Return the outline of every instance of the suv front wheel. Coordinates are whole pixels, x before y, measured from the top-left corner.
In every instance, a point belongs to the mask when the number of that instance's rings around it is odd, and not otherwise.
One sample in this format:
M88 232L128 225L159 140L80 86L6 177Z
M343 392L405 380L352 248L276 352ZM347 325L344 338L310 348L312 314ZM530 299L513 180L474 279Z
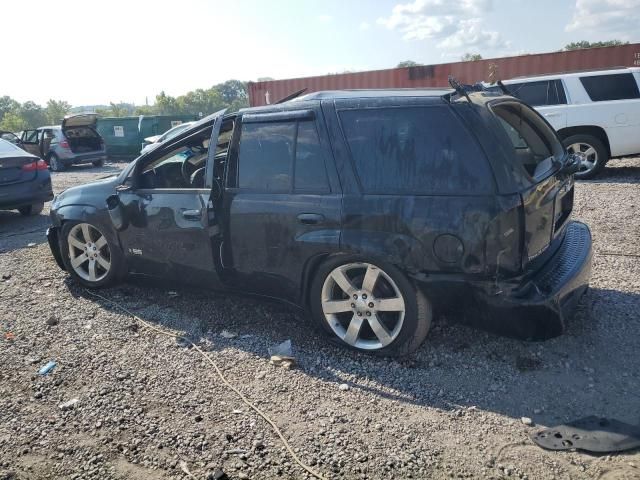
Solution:
M425 338L429 330L432 317L431 304L422 292L413 285L400 270L391 265L370 262L363 257L335 257L321 266L311 286L311 308L313 315L333 341L353 349L384 356L401 356L410 353L418 348Z
M578 155L581 161L580 170L574 174L577 179L590 179L594 177L603 170L608 159L607 149L601 140L591 135L585 134L576 134L568 137L562 142L569 153Z

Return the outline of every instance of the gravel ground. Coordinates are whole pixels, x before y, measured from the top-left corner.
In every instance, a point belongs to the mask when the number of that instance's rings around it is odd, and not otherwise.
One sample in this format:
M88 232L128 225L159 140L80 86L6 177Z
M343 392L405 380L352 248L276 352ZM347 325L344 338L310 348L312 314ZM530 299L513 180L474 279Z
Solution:
M425 343L413 357L401 361L373 358L331 346L311 328L309 320L280 304L131 280L122 286L100 292L160 327L184 331L213 355L229 380L276 421L299 456L328 478L423 478L640 479L640 452L595 457L577 452L547 452L534 445L527 437L535 429L594 414L640 424L640 257L638 207L640 200L640 158L613 161L598 180L578 184L574 217L586 221L592 228L596 252L592 286L565 335L543 343L525 343L438 320ZM146 330L108 303L87 294L56 266L43 236L48 220L46 214L25 219L13 212L0 212L0 347L0 478L136 478L213 478L218 468L234 479L309 478L288 455L267 424L221 384L213 369L197 352L174 339ZM125 164L110 164L100 169L78 167L53 175L55 191L119 170ZM267 347L290 338L299 367L290 371L269 365ZM46 377L35 372L51 359L58 364ZM59 405L76 398L75 407L63 410ZM530 417L535 424L525 426L520 417ZM232 339L219 334L224 330L238 335ZM191 473L191 477L181 469L181 461Z

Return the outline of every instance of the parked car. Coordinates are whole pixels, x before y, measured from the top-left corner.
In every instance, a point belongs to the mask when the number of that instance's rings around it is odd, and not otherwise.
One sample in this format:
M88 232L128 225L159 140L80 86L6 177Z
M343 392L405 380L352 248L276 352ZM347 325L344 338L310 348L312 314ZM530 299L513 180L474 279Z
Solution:
M44 203L53 199L51 179L46 163L38 157L27 152L7 140L0 139L0 209L5 210L18 209L22 215L38 215L43 209Z
M502 324L507 334L536 339L558 335L588 283L593 253L589 227L569 219L573 209L575 158L567 154L551 126L534 110L513 97L476 92L460 98L449 90L323 91L278 105L246 109L225 116L224 110L195 123L186 131L137 159L116 177L66 190L53 201L48 241L58 264L80 283L92 289L113 284L129 272L188 281L196 285L279 298L307 310L329 336L346 347L384 355L403 355L416 349L427 336L434 311L453 311L465 303L475 317Z
M20 138L15 134L13 132L5 131L0 130L0 139L7 141L15 145L20 145Z
M593 178L603 169L610 158L640 154L640 68L634 67L515 78L504 82L510 93L536 108L550 123L557 131L565 147L572 153L578 154L582 160L582 167L575 177L584 179Z
M102 166L106 160L107 156L104 141L96 129L97 114L82 114L64 117L61 126L46 126L31 130L24 130L20 139L21 145L27 151L44 159L52 171L62 171L71 165L91 163L95 166Z
M168 130L162 134L149 137L145 138L144 141L145 143L140 153L141 154L145 153L151 149L155 148L156 144L160 144L176 136L180 133L184 131L191 126L195 122L185 122L177 125Z

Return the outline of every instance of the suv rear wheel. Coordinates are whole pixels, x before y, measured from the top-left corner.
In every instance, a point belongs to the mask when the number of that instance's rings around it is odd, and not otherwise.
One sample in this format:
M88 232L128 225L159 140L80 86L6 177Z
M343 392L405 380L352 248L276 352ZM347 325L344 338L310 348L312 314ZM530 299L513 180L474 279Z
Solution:
M110 243L105 235L95 226L89 223L69 221L64 223L61 230L60 247L63 261L68 272L80 283L91 288L98 288L107 286L116 282L122 278L125 271L124 257L118 246Z
M52 153L51 153L48 158L48 163L51 170L55 172L59 172L64 170L65 169L65 165L58 158L56 154Z
M419 290L394 266L376 262L375 264L362 257L346 257L333 258L321 266L312 284L311 291L311 307L313 315L333 341L356 350L386 356L402 356L416 350L424 340L429 330L432 317L431 305L423 293Z
M589 179L594 177L603 170L608 159L607 149L601 140L591 135L585 134L576 134L568 137L562 142L569 153L576 154L581 157L581 164L580 169L574 176L579 179Z

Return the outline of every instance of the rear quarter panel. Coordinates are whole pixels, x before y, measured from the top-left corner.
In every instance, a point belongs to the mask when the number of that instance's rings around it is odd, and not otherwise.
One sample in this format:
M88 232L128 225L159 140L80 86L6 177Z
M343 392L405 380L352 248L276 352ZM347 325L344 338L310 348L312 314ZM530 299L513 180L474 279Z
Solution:
M347 252L369 255L400 266L410 273L460 272L479 274L485 270L485 240L492 221L499 212L493 196L454 197L448 196L413 196L363 195L344 195L343 213L343 230L340 248ZM453 235L462 241L463 251L459 261L450 263L439 260L434 254L434 242L442 234Z

